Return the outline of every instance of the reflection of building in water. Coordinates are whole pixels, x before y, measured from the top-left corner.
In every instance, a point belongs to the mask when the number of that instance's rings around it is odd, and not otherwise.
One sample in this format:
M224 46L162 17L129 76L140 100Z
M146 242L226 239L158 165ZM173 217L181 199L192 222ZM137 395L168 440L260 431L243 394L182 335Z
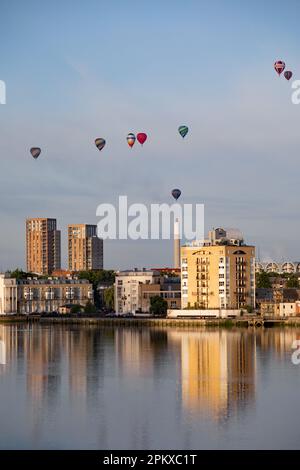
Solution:
M0 324L0 366L6 364L6 348L5 337L5 333L4 326L1 326ZM0 368L0 375L1 373L1 366Z
M115 332L115 342L117 363L121 370L129 374L136 375L141 373L148 374L153 368L153 351L150 342L150 333L149 329L145 329L139 330L135 328L118 328Z
M229 399L231 408L235 407L244 406L254 397L255 393L256 356L256 346L255 337L253 334L236 332L228 334L227 339L228 337L228 371L230 395Z
M45 394L47 390L49 374L48 369L50 357L50 342L52 337L50 334L46 334L42 329L33 327L31 332L27 337L27 353L26 357L27 363L27 387L33 402L37 404L45 398Z
M5 365L6 363L6 350L5 343L4 341L0 339L0 365Z
M78 329L70 333L69 342L68 354L69 362L69 390L71 394L82 395L80 396L86 397L87 391L87 363L89 354L91 354L89 341L90 337L85 330Z
M265 329L259 333L257 333L257 341L263 350L273 350L282 357L285 353L291 354L291 349L294 339L300 339L299 330L298 331L292 328L288 328L284 327L275 331L272 329Z
M0 340L1 344L0 355L1 353L0 362L1 365L1 358L3 360L2 364L6 365L5 371L8 368L17 355L18 349L23 349L24 345L20 343L22 342L19 337L17 329L13 326L9 325L0 325ZM0 371L1 374L1 368Z
M193 411L209 412L217 419L228 414L229 409L240 405L253 397L255 390L255 366L256 362L255 351L255 336L250 334L232 333L225 331L212 331L208 332L196 332L170 333L174 340L177 335L181 335L182 381L182 398L183 406Z

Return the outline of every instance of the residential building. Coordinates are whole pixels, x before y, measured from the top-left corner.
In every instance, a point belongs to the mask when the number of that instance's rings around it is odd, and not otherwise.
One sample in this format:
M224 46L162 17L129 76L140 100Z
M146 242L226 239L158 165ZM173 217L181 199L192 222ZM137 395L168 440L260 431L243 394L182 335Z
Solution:
M158 296L162 297L166 301L168 305L168 309L181 309L181 288L180 277L161 276L157 282L158 283L146 284L139 284L139 311L142 313L150 313L151 297Z
M85 271L97 269L103 269L103 240L97 237L97 225L79 224L73 224L68 226L68 269L71 271Z
M57 228L56 219L42 218L30 218L26 220L26 254L27 272L43 275L51 274L55 270L61 268L61 239L60 232Z
M210 232L207 240L192 243L181 248L181 287L182 309L194 308L201 309L221 309L240 310L248 306L255 307L255 247L245 244L239 231L229 231L219 228Z
M282 302L280 303L275 305L275 317L285 318L286 317L296 316L296 302Z
M281 317L292 316L297 315L297 304L300 298L300 290L295 288L257 288L256 291L256 305L261 316L266 317Z
M11 279L9 275L5 274L0 274L0 315L13 314L17 313L17 287L15 279Z
M140 294L139 286L142 284L151 285L160 283L160 273L157 271L149 270L143 269L144 270L133 269L135 270L120 271L116 273L115 284L115 312L118 314L136 313L137 311L141 311Z
M93 303L94 299L92 284L89 281L75 278L52 278L46 279L28 278L26 279L17 281L18 312L22 314L32 314L37 313L59 311L59 308L67 304L79 305L84 306L89 302Z

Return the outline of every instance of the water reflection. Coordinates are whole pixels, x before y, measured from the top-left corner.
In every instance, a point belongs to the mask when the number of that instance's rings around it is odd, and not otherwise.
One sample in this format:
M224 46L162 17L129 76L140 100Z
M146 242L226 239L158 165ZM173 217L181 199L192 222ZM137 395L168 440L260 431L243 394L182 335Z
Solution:
M229 409L245 403L249 404L254 397L255 391L256 353L255 349L256 339L255 335L242 332L229 332L222 330L204 332L191 332L187 334L183 332L170 332L170 338L179 344L181 355L182 403L184 407L191 410L195 413L209 413L216 419L227 417Z
M132 427L132 434L137 433L141 444L150 446L151 436L150 428L151 410L147 406L149 399L153 401L155 409L161 407L161 413L173 412L180 428L184 422L183 415L187 415L188 422L210 419L215 422L226 421L254 406L256 400L258 357L259 353L261 366L267 361L271 361L274 355L284 360L290 354L293 341L300 338L299 331L294 329L246 330L212 330L114 328L100 328L96 326L80 327L76 326L0 325L0 377L17 377L20 383L20 392L27 396L26 410L28 414L26 424L31 430L34 446L42 443L41 431L46 428L53 417L61 414L62 422L67 415L64 425L67 429L79 421L85 422L89 416L89 425L96 415L95 431L99 441L109 446L109 436L113 411L108 412L107 407L117 407L123 391L124 405L136 412L134 403L145 401L145 411L141 405L139 423L123 423L128 429ZM93 445L87 441L86 446Z

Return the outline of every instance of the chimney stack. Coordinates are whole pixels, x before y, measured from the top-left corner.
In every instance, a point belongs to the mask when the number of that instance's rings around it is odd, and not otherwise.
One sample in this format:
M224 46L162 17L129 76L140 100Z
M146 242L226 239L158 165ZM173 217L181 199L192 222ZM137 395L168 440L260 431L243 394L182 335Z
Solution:
M179 219L176 219L174 223L174 259L173 264L174 262L174 268L179 268L181 267L180 252L180 226Z

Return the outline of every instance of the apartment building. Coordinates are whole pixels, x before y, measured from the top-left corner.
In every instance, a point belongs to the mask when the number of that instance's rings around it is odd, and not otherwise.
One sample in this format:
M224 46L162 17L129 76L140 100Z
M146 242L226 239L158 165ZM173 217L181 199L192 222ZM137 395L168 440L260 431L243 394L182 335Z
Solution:
M68 269L71 271L86 271L96 269L103 269L103 240L97 237L97 225L77 224L68 225Z
M57 227L56 219L42 218L30 218L26 220L26 256L27 272L43 275L51 274L53 270L60 269L61 267L61 235Z
M203 309L230 309L235 310L244 308L248 306L255 307L255 248L245 244L241 234L236 231L233 233L220 228L209 231L209 239L181 247L181 293L182 309L192 308Z
M157 271L142 269L144 270L133 269L135 270L120 271L116 273L115 286L115 312L118 314L123 314L134 313L140 310L140 300L139 285L144 284L152 285L159 283L160 273Z
M140 270L136 269L131 271L121 271L116 273L115 286L115 310L117 314L121 314L150 313L150 307L151 297L156 296L162 297L168 303L168 308L179 309L181 304L181 300L180 277L171 277L167 275L163 275L159 270Z
M17 313L17 287L16 280L11 278L6 274L0 274L0 315L13 314Z
M75 278L51 278L47 279L27 278L26 280L17 280L17 311L21 314L27 314L57 312L59 308L66 304L79 305L84 307L89 302L94 302L93 287L89 281Z

